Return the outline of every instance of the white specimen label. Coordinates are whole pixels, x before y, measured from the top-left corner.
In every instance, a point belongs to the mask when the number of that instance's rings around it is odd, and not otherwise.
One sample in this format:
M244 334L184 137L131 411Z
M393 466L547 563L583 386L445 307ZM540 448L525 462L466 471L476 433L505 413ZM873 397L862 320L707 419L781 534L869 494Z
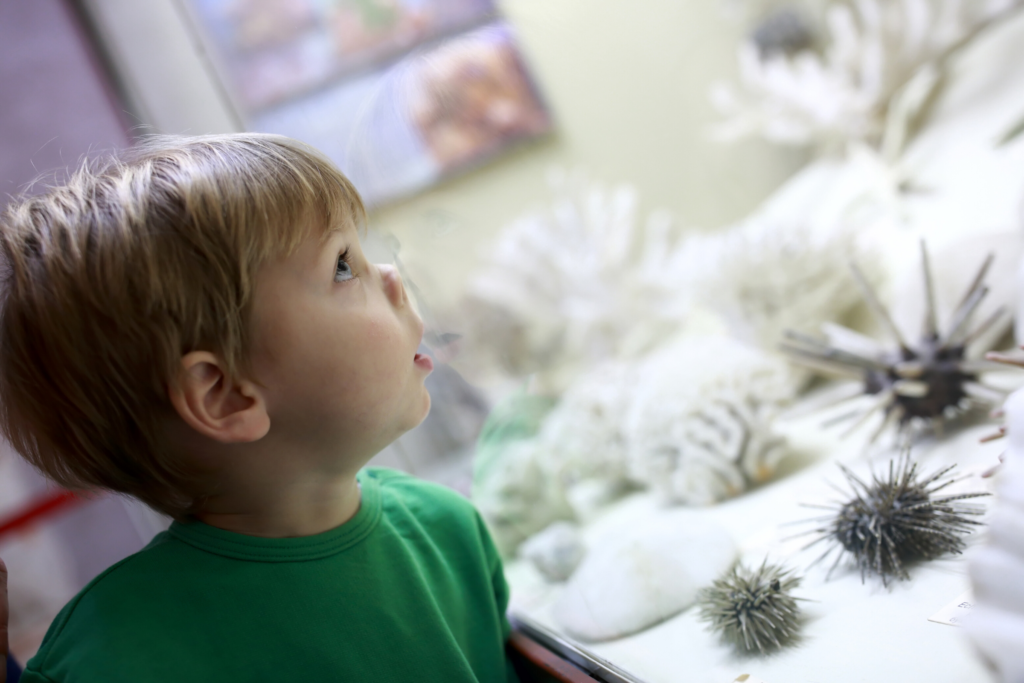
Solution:
M927 620L936 623L957 626L961 626L973 607L974 601L972 591L968 590L961 595L955 600L941 609Z

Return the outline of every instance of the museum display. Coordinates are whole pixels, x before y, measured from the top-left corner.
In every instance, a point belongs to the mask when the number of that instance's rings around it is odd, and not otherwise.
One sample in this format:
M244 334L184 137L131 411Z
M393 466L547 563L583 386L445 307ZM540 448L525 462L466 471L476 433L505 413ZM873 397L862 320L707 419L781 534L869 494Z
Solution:
M725 102L730 132L813 147L808 163L746 218L715 230L697 231L650 211L633 190L610 191L580 172L555 174L556 199L503 231L468 290L483 340L496 342L500 357L473 361L518 390L499 399L481 440L474 495L505 556L514 613L642 681L806 680L809 671L852 683L886 671L893 680L991 680L992 670L960 628L973 601L966 572L970 562L981 615L974 639L1010 681L1021 638L1014 493L994 504L993 492L1011 492L1013 445L1000 467L1001 441L978 442L999 427L989 416L1024 377L985 358L985 351L1010 347L1024 292L1024 143L1008 134L1024 109L1024 14L1018 1L909 0L891 3L831 1L740 3L751 28L741 48L742 92ZM853 651L869 653L837 668ZM553 570L559 552L572 559ZM1006 430L1013 435L1012 400Z

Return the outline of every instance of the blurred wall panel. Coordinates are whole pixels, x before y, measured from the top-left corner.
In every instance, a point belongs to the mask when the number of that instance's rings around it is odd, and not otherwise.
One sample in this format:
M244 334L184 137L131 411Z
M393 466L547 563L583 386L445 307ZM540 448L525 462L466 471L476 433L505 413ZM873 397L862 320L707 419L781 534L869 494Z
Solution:
M76 0L89 17L133 110L138 112L144 133L192 134L225 133L241 130L241 125L195 34L195 29L184 5L176 0Z
M42 172L73 165L87 151L125 146L129 140L121 109L74 13L65 0L0 0L0 113L0 198L0 203Z
M130 141L127 118L79 17L67 0L0 0L0 205L40 174L74 166L84 154L126 146ZM103 569L143 546L145 541L119 498L106 496L59 514L38 526L0 539L0 552L10 568L10 589L12 594L11 641L14 654L23 660L33 654L52 617L68 598ZM0 511L11 515L46 493L46 484L28 465L16 458L6 445L0 445L0 458L4 465L5 486L0 488Z

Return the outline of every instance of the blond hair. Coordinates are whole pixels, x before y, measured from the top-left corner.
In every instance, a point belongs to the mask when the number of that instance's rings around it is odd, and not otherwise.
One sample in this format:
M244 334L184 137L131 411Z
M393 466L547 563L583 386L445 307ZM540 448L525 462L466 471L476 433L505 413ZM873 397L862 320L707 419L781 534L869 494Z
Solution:
M245 373L250 340L249 315L257 270L268 259L293 251L315 224L324 227L365 219L365 211L356 190L331 162L310 147L278 135L240 134L211 136L151 138L121 156L81 167L63 184L40 195L12 200L0 218L0 252L5 268L0 315L0 431L26 459L51 479L68 488L101 488L131 494L156 509L177 518L189 515L204 492L202 481L161 442L161 422L172 414L167 387L178 380L183 354L200 349L218 354L233 377Z

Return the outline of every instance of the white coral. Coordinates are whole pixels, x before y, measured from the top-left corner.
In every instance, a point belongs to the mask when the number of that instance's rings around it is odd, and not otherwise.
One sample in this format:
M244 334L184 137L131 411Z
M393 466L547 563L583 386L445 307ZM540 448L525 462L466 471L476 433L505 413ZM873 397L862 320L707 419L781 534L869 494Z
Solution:
M545 468L568 487L584 480L595 479L615 485L625 482L628 444L626 438L624 420L632 398L632 388L635 381L635 368L630 364L616 363L598 366L575 381L562 397L559 403L546 418L538 438L551 456Z
M816 332L823 323L841 320L862 299L848 265L853 258L874 280L876 272L852 229L838 228L832 230L814 229L801 225L777 225L759 219L726 230L687 239L681 250L680 266L693 290L699 292L700 301L723 316L732 334L743 341L773 350L783 341L785 331Z
M545 372L570 377L578 370L605 359L640 355L681 324L686 308L686 296L672 283L674 244L671 220L662 212L652 213L642 225L637 218L637 197L632 187L620 186L609 190L581 175L556 174L551 181L556 198L549 206L523 216L506 227L468 287L469 324L476 348L496 354L511 373Z
M752 485L771 478L783 454L783 440L773 431L772 422L779 408L793 398L792 370L782 359L725 337L705 337L683 340L651 355L639 370L638 384L628 420L631 474L670 502L704 506L739 494Z
M752 40L743 43L738 51L742 91L721 83L712 90L712 101L727 118L718 131L726 139L758 134L771 141L789 144L844 145L850 141L881 145L884 136L895 154L902 145L911 125L941 80L947 57L989 23L997 21L1022 5L1021 0L832 0L824 6L822 44L818 50L803 50L791 56L781 53L762 54Z
M485 520L502 555L510 558L522 542L555 521L573 519L573 513L566 500L561 482L549 476L544 467L546 453L536 439L523 439L505 445L486 476L478 479L473 491L474 503Z

